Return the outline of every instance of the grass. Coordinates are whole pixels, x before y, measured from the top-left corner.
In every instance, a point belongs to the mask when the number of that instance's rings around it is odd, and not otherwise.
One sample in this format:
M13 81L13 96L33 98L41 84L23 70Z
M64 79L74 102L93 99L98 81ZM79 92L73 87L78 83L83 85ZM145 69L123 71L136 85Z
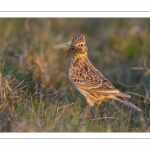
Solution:
M150 51L150 38L149 33L150 23L150 19L122 19L116 18L106 19L96 18L91 19L83 18L79 19L63 18L58 19L40 18L33 19L29 18L5 19L0 18L0 23L0 109L0 131L3 132L150 132L150 99L149 95L150 91ZM102 103L97 113L95 105L91 113L95 114L93 119L90 115L86 120L82 117L85 108L87 104L83 96L77 91L73 87L69 81L67 75L70 59L67 53L65 53L66 48L59 43L69 43L74 36L82 32L86 37L89 50L89 57L93 64L110 80L113 85L121 91L129 93L132 96L129 100L144 111L141 113L137 112L121 103L111 100Z

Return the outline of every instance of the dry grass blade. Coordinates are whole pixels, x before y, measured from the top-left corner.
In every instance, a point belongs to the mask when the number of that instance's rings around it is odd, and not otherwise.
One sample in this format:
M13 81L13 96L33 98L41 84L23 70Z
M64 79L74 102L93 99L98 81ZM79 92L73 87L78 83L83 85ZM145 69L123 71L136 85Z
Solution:
M130 67L131 70L145 70L145 68L143 67Z
M147 63L147 59L145 59L143 63L144 67L145 67L146 71L144 75L144 76L149 75L150 75L150 68L147 66L146 61Z
M22 89L28 86L28 84L25 85L17 89L17 91Z
M128 86L130 85L126 85L122 83L119 81L118 81L122 86L130 88L133 87L137 86L137 84L133 85Z
M93 121L97 120L110 119L108 120L112 119L119 120L119 118L111 117L102 117L104 118L100 118L85 120L88 121Z
M147 59L144 59L143 64L144 67L130 67L131 70L146 70L145 74L143 75L145 76L149 74L150 74L150 68L147 66L146 61L147 63Z
M39 85L43 88L42 89L41 91L38 91L39 87L38 87L37 83L33 82L35 84L36 88L36 90L32 96L33 98L36 94L37 95L43 92L44 90L44 86L43 85Z
M27 94L25 91L21 90L22 89L28 85L26 85L24 86L19 88L18 90L17 87L18 87L23 83L25 79L18 84L18 85L14 87L14 84L15 86L17 82L19 82L15 77L14 75L13 79L11 79L11 75L8 75L2 78L1 76L1 82L0 95L1 103L5 103L3 102L8 101L9 103L9 100L15 100L23 95L21 94L20 96L19 93L23 93L25 96L26 98Z
M144 96L133 92L126 92L124 93L132 94L137 96L142 97L146 99L150 100L150 98Z
M21 90L17 91L15 91L14 94L17 93L21 93L25 94L26 98L27 97L27 93L25 91Z
M56 109L52 111L57 111L63 108L65 108L73 105L76 104L76 103L77 102L73 103L59 107Z
M61 88L55 92L51 94L42 95L45 96L51 96L57 94L58 94L58 93L61 89Z
M31 95L32 97L36 95L38 90L38 87L36 83L35 82L31 82L33 83L30 83L30 85L34 83L36 88L35 87L35 91L33 95Z
M3 77L3 81L10 79L12 76L13 75L5 75L7 76ZM16 76L13 76L13 79L8 82L11 82L15 80L18 80L14 77Z
M147 65L147 63L146 65L147 59L144 59L144 60L143 64L146 70L150 70L150 69Z
M26 78L24 79L15 87L14 88L14 89L18 89L16 88L18 87L24 82Z
M6 100L6 97L9 93L10 91L11 93L14 97L14 93L12 88L9 83L11 83L7 81L7 80L6 78L5 82L3 90L2 89L3 95L3 99ZM11 95L11 97L12 97L12 96Z
M60 44L57 44L52 47L55 49L60 49L68 47L69 47L71 46L67 43L71 43L71 41L63 43Z
M116 115L115 114L121 113L123 110L122 109L117 111L112 115L112 117ZM109 122L112 118L111 118L107 121Z

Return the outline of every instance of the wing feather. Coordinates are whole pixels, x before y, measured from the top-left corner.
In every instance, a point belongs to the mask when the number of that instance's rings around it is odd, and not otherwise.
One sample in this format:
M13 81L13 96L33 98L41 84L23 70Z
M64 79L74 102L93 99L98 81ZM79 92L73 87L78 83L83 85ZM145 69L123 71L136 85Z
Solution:
M99 71L88 61L81 65L79 65L77 61L75 65L77 65L76 66L74 70L69 74L69 78L75 87L82 90L98 95L104 94L105 95L113 94L124 97L131 97L128 95L123 93L118 90L102 75L100 71ZM79 63L81 64L81 62ZM83 67L80 67L81 66Z

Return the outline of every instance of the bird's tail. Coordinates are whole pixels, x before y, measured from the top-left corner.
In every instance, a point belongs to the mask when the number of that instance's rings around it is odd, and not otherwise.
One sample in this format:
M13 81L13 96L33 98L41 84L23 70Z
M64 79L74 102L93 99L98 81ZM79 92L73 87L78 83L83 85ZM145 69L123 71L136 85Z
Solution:
M120 96L116 96L115 99L133 108L136 110L141 112L142 110L130 102L128 101L124 98Z

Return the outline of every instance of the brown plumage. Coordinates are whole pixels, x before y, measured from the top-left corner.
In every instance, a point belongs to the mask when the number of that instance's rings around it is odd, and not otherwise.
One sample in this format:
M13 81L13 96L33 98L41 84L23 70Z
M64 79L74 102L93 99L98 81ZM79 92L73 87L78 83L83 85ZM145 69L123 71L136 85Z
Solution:
M86 40L84 35L82 34L78 34L78 35L74 37L68 51L70 53L71 57L71 62L68 73L68 76L71 82L78 91L82 94L83 94L89 105L89 107L88 107L85 115L87 116L89 112L91 107L95 105L93 104L96 103L99 105L100 105L102 101L108 99L112 99L117 100L137 110L138 111L142 111L141 109L136 106L125 99L126 98L130 98L130 95L126 94L123 93L118 90L102 75L100 71L99 71L93 66L88 58L88 57L87 53L88 49L86 45Z

